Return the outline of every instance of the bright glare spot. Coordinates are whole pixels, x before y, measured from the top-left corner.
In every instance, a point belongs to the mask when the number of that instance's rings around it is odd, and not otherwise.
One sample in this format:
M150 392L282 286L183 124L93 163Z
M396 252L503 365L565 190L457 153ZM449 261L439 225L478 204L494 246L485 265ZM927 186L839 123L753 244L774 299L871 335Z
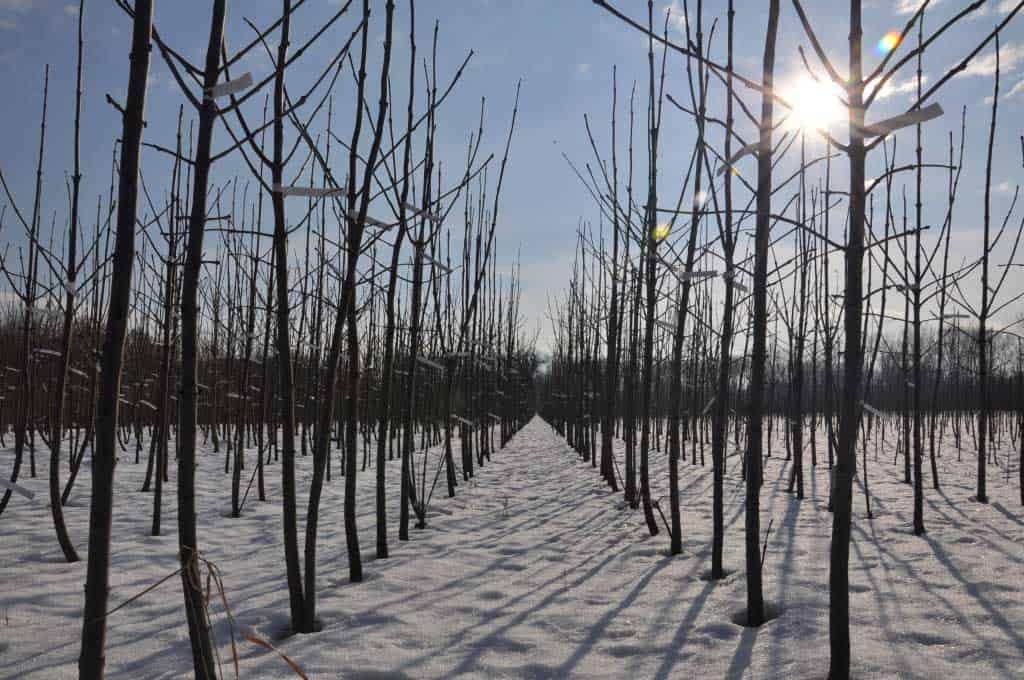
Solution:
M891 31L884 35L877 44L876 49L883 56L893 51L900 44L902 37L899 32Z
M670 224L664 223L658 225L653 229L652 234L653 239L657 242L661 242L670 234L671 230Z
M703 191L698 191L694 198L694 203L695 207L702 207L706 203L707 199L707 192Z
M826 129L846 118L845 108L839 97L842 93L840 88L830 83L815 80L805 73L784 89L784 97L793 107L788 118L787 125L790 129Z

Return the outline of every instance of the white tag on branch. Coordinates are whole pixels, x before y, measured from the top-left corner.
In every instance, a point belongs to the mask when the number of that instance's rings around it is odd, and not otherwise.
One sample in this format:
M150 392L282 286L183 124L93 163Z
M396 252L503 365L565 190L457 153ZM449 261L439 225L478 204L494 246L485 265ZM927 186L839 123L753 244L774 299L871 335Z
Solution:
M156 406L152 403L148 401L144 400L140 400L138 403L154 411L158 410Z
M58 358L62 356L61 352L54 350L43 348L35 348L32 352L41 355L57 357Z
M717 174L722 175L729 170L732 169L735 164L744 157L754 153L758 150L759 144L757 143L753 143L745 146L735 153L730 158L726 159L725 164L719 167Z
M236 79L223 82L213 86L207 91L205 99L212 100L220 97L229 96L248 89L253 86L253 77L251 72L247 72L240 77Z
M707 404L702 411L702 416L707 415L715 403L717 398L713 397Z
M440 215L435 214L428 211L424 211L406 202L404 205L406 209L413 211L417 216L422 215L432 222L437 223L441 221Z
M715 271L711 270L709 271L677 271L678 277L683 280L696 281L710 278L714 278L719 274Z
M0 478L0 487L18 494L21 495L29 500L33 500L35 496L34 492L31 491L22 486L4 479Z
M423 256L424 260L430 263L447 274L451 274L453 270L451 268L437 260L425 254Z
M440 371L444 371L444 367L440 364L431 360L427 359L426 357L418 356L417 359L418 362L430 368Z
M735 269L724 271L722 275L723 280L729 282L737 290L744 292L749 292L749 288L740 283L736 280L737 274Z
M870 413L876 416L881 416L882 414L880 411L866 402L862 402L863 408Z
M864 135L882 137L902 128L926 122L942 116L944 112L940 104L934 103L922 109L910 111L876 123L865 125L862 129Z
M385 230L392 228L395 225L368 216L365 216L363 221L365 225L373 226ZM358 222L358 211L350 211L347 216L352 220Z
M317 198L341 193L342 189L337 189L325 187L309 187L287 186L275 183L272 186L272 190L285 196L310 197Z

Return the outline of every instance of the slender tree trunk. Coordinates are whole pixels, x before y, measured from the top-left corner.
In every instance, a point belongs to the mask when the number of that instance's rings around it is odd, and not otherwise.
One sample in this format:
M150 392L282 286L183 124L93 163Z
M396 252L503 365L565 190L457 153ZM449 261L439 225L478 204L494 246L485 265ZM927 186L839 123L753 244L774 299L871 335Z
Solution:
M132 46L128 90L124 108L117 213L117 227L107 322L102 352L100 390L97 412L97 446L93 454L88 552L81 648L78 665L80 680L99 680L104 678L106 621L108 595L115 456L121 369L130 305L132 271L135 253L135 231L139 162L144 122L146 88L149 68L153 5L152 0L137 0L134 9Z

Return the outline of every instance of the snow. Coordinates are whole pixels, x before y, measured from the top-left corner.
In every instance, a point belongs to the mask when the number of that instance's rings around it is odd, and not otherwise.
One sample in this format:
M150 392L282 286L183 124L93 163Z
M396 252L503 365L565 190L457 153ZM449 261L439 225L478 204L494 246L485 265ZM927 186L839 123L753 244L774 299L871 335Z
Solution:
M230 477L223 474L223 457L205 448L197 475L201 550L222 570L232 614L300 664L311 678L379 679L468 677L489 678L822 678L828 667L828 551L832 516L826 511L828 470L823 462L813 471L806 460L806 500L785 493L789 469L778 443L767 462L761 500L763 530L772 522L765 563L765 597L781 614L757 630L739 627L730 620L744 607L743 546L743 491L737 454L727 458L725 566L733 573L717 584L701 579L710 566L710 447L707 468L681 463L683 555L669 557L667 536L648 537L641 512L625 511L621 494L611 494L589 462L584 462L541 420L536 418L450 499L435 493L427 530L412 530L410 542L397 541L398 462L388 464L390 559L374 560L373 472L360 472L358 517L366 581L349 584L341 506L343 484L338 476L325 486L320 527L318 606L323 632L280 639L288 611L280 527L279 465L267 467L268 503L256 501L254 488L239 520L228 517ZM852 659L857 678L1019 678L1024 662L1024 520L1019 503L1015 453L1008 469L989 466L989 505L972 503L974 458L947 445L939 462L941 493L925 482L925 538L912 536L912 488L902 483L902 459L893 466L893 442L872 438L867 447L874 519L866 520L861 486L855 492L851 573ZM63 564L46 505L46 466L40 454L39 478L20 480L38 495L34 503L15 497L0 522L0 678L76 678L85 563ZM110 678L190 678L192 670L179 581L174 578L109 617L106 669ZM123 452L117 472L110 606L118 605L177 569L174 467L164 504L164 537L149 537L152 496L138 492L146 468ZM242 678L294 678L279 656L240 640ZM90 472L86 462L66 513L71 535L84 558ZM227 624L217 603L212 617L226 677L232 677ZM668 494L665 455L652 454L652 495ZM312 458L298 458L300 488L308 484ZM0 469L9 470L10 450L0 454Z

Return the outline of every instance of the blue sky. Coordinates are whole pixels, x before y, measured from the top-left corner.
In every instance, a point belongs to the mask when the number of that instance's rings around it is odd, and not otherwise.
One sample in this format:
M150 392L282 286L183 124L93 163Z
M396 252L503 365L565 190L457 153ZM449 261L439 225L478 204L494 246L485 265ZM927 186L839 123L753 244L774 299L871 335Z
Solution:
M598 212L561 155L582 163L592 159L583 126L583 114L590 113L601 144L607 147L612 65L618 65L621 101L634 79L646 82L646 40L586 0L420 0L417 4L417 39L420 57L426 53L434 20L440 21L439 75L444 82L471 49L476 54L439 121L441 155L457 173L469 133L475 130L480 97L487 97L486 149L500 154L517 80L523 79L519 124L513 146L498 228L503 266L521 246L524 276L524 311L549 331L543 316L548 296L564 287L570 275L576 227L582 218L597 224ZM0 0L0 88L5 100L0 112L0 162L23 209L31 201L44 63L50 63L50 111L45 168L44 224L55 212L59 223L67 217L64 177L70 171L77 4L54 0ZM89 207L108 184L112 142L120 132L116 112L103 100L107 93L121 100L127 80L129 20L108 0L87 1L83 165L83 204ZM974 67L952 81L938 98L948 114L926 130L927 160L944 161L948 131L958 129L960 108L968 106L968 150L953 241L966 258L977 251L985 141L992 84L993 49L986 49ZM1018 19L1003 35L1000 139L995 151L995 213L1000 220L1022 175L1020 140L1024 108L1024 24ZM156 23L164 38L197 63L205 47L210 2L194 0L156 0ZM997 23L1011 3L993 0L927 54L924 71L933 81ZM661 193L673 202L694 139L693 123L684 114L666 108L662 134ZM184 100L155 52L147 111L146 140L171 145L177 108ZM738 1L736 70L756 78L764 39L766 1ZM842 71L846 64L847 13L841 1L806 2L827 51ZM865 0L865 43L869 46L888 31L899 29L918 2ZM238 46L251 35L242 17L265 26L280 8L278 0L229 1L228 44ZM783 2L778 77L783 84L801 72L796 46L807 46L790 3ZM294 69L295 87L319 68L354 25L349 17ZM295 45L338 8L337 0L310 0L293 21ZM397 0L396 80L404 81L407 65L408 6ZM901 73L893 93L882 99L872 120L904 110L910 93L900 89L914 73L910 67ZM706 21L720 20L714 52L724 62L724 0L704 2ZM933 28L967 4L964 0L938 0L925 25ZM670 56L667 90L685 99L683 60ZM143 170L154 184L167 173L167 162L152 152L144 154ZM619 0L614 4L638 20L646 18L646 1ZM215 169L215 182L224 182L245 169L228 161ZM927 181L926 191L944 204L945 174ZM383 2L377 2L372 34L378 45L383 33ZM244 64L258 78L267 72L269 62L257 56ZM909 136L900 142L898 153L909 163L913 147ZM338 109L347 108L348 82L337 94ZM658 1L658 11L681 7L681 0ZM17 232L9 222L0 240L14 242ZM228 136L218 129L214 148L221 148ZM643 165L642 131L638 131L638 163ZM752 108L759 102L752 92L743 93ZM371 58L371 75L376 71L380 48ZM395 84L398 101L404 108L404 91Z

